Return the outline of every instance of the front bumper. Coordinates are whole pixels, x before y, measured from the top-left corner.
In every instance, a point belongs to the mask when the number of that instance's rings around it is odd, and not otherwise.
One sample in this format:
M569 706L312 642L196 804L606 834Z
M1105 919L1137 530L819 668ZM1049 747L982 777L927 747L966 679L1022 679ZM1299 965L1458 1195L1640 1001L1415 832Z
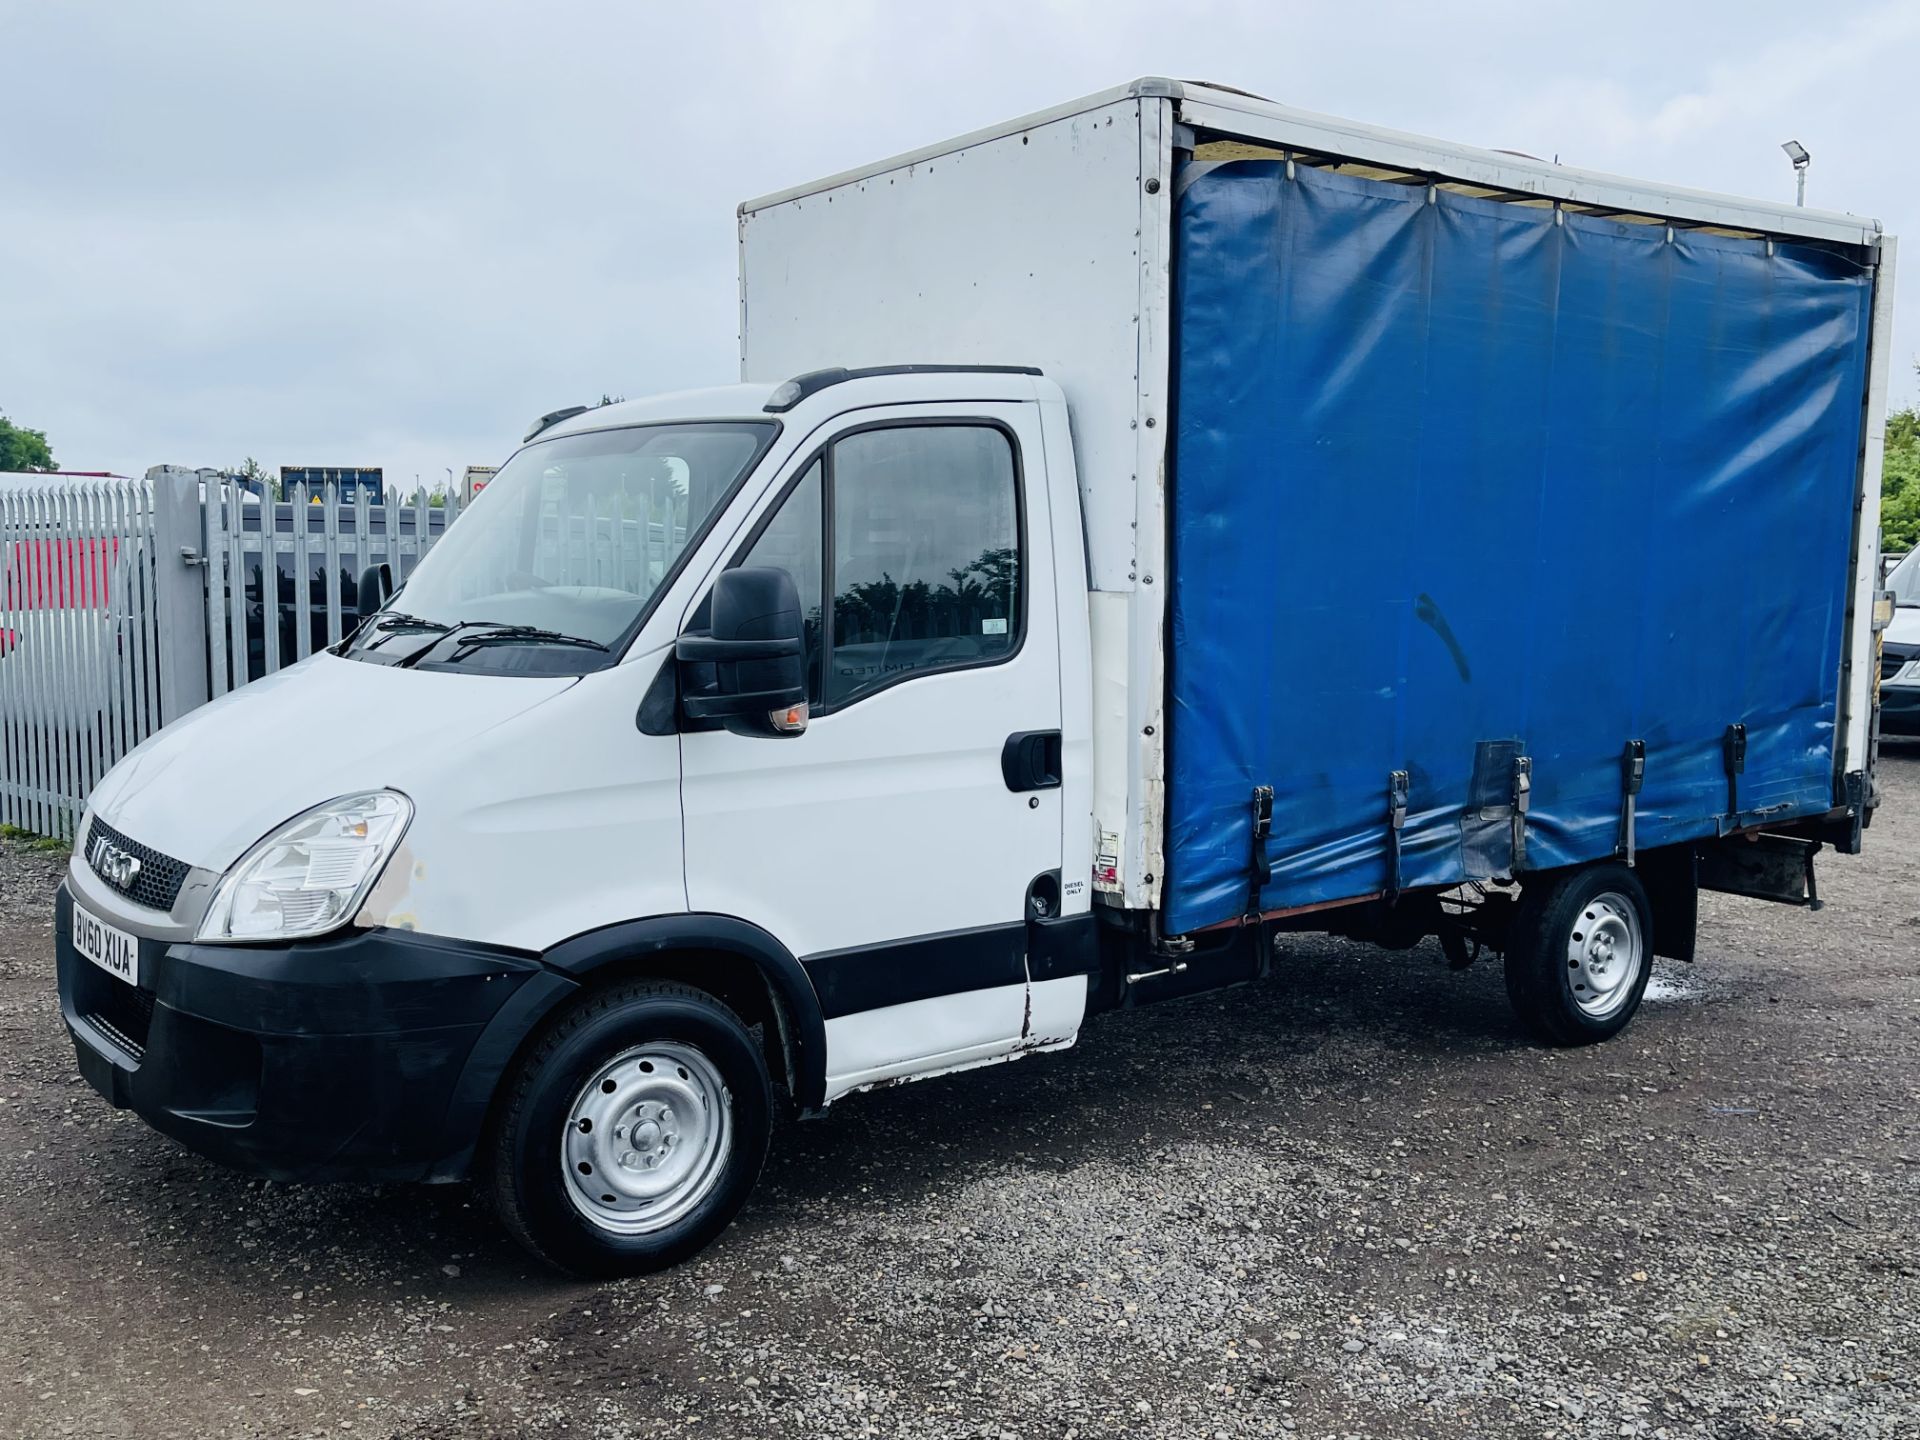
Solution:
M1920 737L1920 686L1883 684L1880 691L1880 722L1882 734L1897 737Z
M373 930L271 946L217 946L140 938L137 990L79 956L72 944L72 897L63 883L56 899L56 954L61 1004L83 1075L105 1098L204 1156L278 1180L373 1179L450 1181L468 1170L493 1092L523 1037L573 984L525 955L400 931Z

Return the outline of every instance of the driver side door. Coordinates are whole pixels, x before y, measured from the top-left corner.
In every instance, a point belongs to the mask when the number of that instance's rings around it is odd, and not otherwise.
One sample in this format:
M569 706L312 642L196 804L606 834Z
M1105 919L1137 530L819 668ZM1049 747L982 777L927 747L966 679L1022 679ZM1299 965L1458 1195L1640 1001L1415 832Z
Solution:
M810 720L803 734L776 738L709 730L682 734L684 836L689 907L744 918L774 933L808 970L827 1019L827 1099L882 1079L978 1064L1012 1052L1028 1037L1027 914L1036 887L1057 886L1063 854L1058 759L1061 699L1050 524L1035 405L918 405L848 417L789 470L726 563L778 567L794 576L805 612ZM1055 757L1051 774L1002 763L1010 744Z

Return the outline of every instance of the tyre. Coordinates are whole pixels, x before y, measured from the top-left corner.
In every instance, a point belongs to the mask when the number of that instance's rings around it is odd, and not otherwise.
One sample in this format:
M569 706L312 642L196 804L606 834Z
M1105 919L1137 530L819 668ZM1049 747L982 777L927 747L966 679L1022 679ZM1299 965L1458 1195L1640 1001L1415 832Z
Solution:
M666 1269L697 1252L721 1233L742 1207L763 1167L774 1098L762 1048L730 1009L704 992L674 983L623 983L583 998L544 1034L509 1076L488 1146L487 1175L497 1211L514 1238L550 1265L591 1279Z
M1645 889L1631 868L1608 863L1537 878L1525 884L1505 955L1505 978L1510 999L1519 1018L1540 1037L1557 1046L1575 1046L1607 1040L1624 1029L1640 1006L1651 971L1652 943L1650 908Z

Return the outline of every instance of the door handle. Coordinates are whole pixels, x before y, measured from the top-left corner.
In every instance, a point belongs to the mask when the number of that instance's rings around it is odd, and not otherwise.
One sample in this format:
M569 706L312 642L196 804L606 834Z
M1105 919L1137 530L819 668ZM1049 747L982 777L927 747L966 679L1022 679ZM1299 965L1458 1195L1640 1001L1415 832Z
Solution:
M1007 737L1001 757L1002 772L1008 789L1015 793L1060 787L1061 781L1062 738L1059 729L1017 732Z

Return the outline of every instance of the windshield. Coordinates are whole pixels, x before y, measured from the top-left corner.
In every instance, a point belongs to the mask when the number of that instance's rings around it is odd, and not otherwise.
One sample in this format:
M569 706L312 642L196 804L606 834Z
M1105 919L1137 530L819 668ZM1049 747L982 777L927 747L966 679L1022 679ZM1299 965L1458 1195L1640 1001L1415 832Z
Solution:
M1920 607L1920 547L1916 547L1896 566L1887 579L1886 587L1894 593L1896 605L1902 607Z
M404 654L435 665L580 673L609 662L678 562L777 431L771 422L704 422L609 429L533 443L514 455L417 567L385 612L360 632L349 653L400 664ZM455 644L483 632L477 628L517 627L485 644ZM462 626L460 635L435 639L435 633Z

